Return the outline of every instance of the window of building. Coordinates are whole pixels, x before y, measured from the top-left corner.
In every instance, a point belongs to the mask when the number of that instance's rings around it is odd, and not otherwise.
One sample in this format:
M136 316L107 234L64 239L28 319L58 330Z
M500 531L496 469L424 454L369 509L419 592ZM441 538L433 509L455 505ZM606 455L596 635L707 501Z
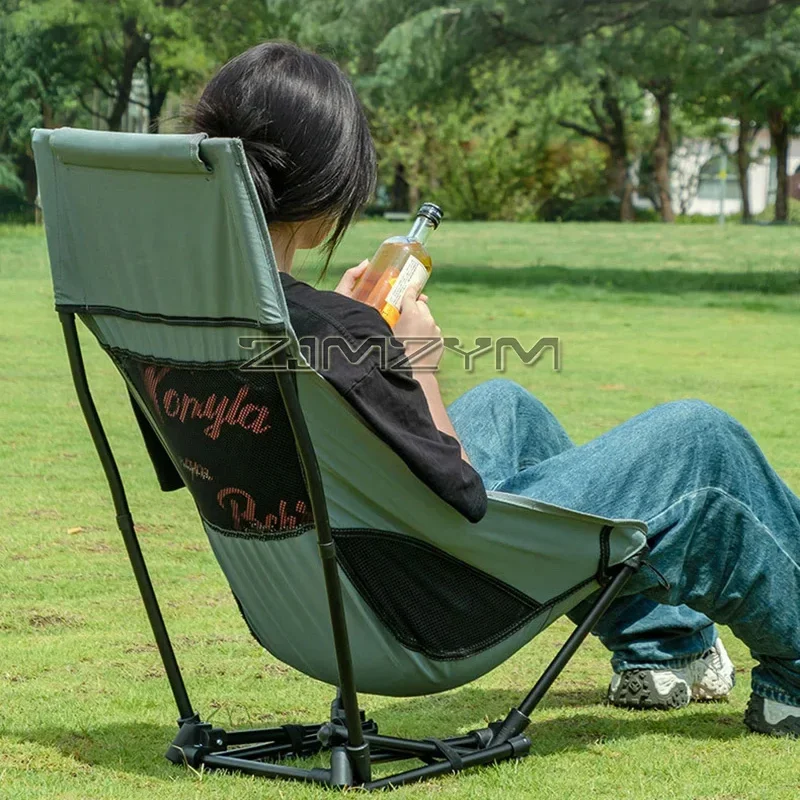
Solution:
M719 200L720 198L723 163L722 156L715 156L706 162L700 172L700 178L697 198L704 200ZM741 192L734 166L728 158L728 165L724 180L725 184L725 200L741 200Z

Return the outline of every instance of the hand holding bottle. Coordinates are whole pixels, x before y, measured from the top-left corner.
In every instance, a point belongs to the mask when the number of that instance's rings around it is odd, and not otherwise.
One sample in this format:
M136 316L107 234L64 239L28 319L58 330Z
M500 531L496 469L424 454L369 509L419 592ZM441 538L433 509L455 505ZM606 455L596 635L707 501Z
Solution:
M443 353L442 332L432 315L427 303L427 298L418 300L415 287L409 287L402 301L400 317L394 328L394 334L404 345L407 356L411 359L416 352L432 340L437 340L437 344L412 364L412 371L422 368L430 370L437 369Z
M359 280L363 275L369 266L369 260L364 259L360 264L345 271L334 291L344 296L352 298Z
M421 293L432 269L431 259L425 247L426 240L431 232L437 228L442 219L442 210L433 203L424 203L420 208L413 226L408 236L396 236L386 239L376 252L350 296L377 309L391 327L396 326L401 310L402 300L408 288L415 288L417 296Z

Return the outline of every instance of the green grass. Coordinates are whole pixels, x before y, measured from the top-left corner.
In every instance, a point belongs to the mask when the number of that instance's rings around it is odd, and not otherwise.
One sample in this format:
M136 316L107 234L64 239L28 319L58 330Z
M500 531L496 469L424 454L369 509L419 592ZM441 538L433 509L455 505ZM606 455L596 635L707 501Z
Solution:
M168 765L161 756L174 731L174 708L112 517L105 485L73 394L52 304L43 235L37 229L0 228L0 284L5 310L0 332L0 697L0 798L122 798L126 800L321 797L326 793L295 784L266 784L250 778L193 773ZM511 363L508 374L550 404L576 440L584 441L656 403L696 395L725 408L749 427L791 487L800 491L799 296L783 290L796 278L800 231L791 229L583 225L444 224L431 246L437 269L429 286L431 307L446 333L461 336L513 334L532 344L540 335L562 338L564 368L557 374L545 362L532 369ZM602 705L609 670L607 653L593 640L576 658L535 717L533 755L525 760L401 790L396 797L513 797L654 800L796 798L800 793L800 744L748 735L741 723L751 662L744 646L725 633L741 678L729 703L666 713L628 713ZM246 725L323 718L331 690L268 658L250 638L207 547L188 496L159 494L132 421L123 388L96 347L89 346L86 357L97 400L120 463L146 554L196 706L222 725ZM446 735L499 717L527 688L571 627L560 621L499 669L472 685L437 697L409 700L365 696L364 705L387 732L411 735ZM404 227L364 222L349 235L331 268L331 275L369 255L384 235ZM485 360L469 375L448 354L441 381L448 400L493 373ZM762 285L691 284L694 275L773 276ZM560 268L547 279L514 279L527 268ZM317 268L310 259L300 276L312 278ZM619 273L613 282L604 281L602 272Z

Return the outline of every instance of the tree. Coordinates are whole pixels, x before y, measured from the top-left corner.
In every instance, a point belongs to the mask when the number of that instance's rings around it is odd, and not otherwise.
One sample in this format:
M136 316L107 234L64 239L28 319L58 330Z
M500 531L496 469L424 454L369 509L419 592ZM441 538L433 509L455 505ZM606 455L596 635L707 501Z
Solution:
M641 156L642 163L652 180L652 202L666 223L674 221L672 198L673 112L674 96L679 85L682 65L687 49L687 41L683 33L657 19L631 28L603 29L568 47L584 57L588 51L590 63L602 72L603 78L597 85L597 95L590 100L595 126L594 136L599 128L603 141L609 146L611 174L618 177L611 184L622 203L622 221L633 219L631 170L631 141L626 129L629 125L619 99L621 90L609 93L609 76L615 76L615 87L626 86L631 112L638 112L639 122L644 116L645 96L650 97L655 113L655 134L649 147Z
M747 74L752 87L740 103L740 145L747 146L747 139L754 135L754 126L750 118L756 117L758 123L768 126L776 167L776 187L775 222L788 222L789 187L788 168L788 155L791 135L800 123L800 102L796 99L800 88L800 12L787 7L763 18L755 36L750 31L740 51L732 61L730 72L741 80Z
M800 15L796 12L768 27L768 35L762 44L766 49L763 56L770 61L773 68L772 78L763 88L759 94L765 106L772 147L776 160L776 188L775 221L786 223L789 217L789 189L788 160L791 134L800 125L800 103L797 99L797 94L800 89Z
M67 28L79 31L79 49L84 60L79 73L77 100L86 112L101 117L110 130L119 130L131 102L147 107L154 129L158 130L161 113L168 93L199 82L219 62L261 39L291 36L297 31L299 15L296 6L287 0L228 0L221 5L210 0L134 0L122 3L110 3L105 0L23 0L14 14L16 25L25 31L39 25L54 30ZM147 96L144 101L133 96L134 81L140 77L145 80ZM92 95L98 91L104 102L100 109L92 101Z
M800 84L800 28L797 11L789 4L784 4L765 14L702 25L696 35L695 56L685 79L687 100L700 117L711 118L731 117L738 121L736 163L742 199L742 221L749 222L752 218L749 194L748 170L753 159L753 143L759 131L766 126L770 128L773 150L776 154L778 194L776 205L776 219L784 219L787 211L788 184L786 158L790 133L796 121L796 97Z
M620 200L620 214L622 222L634 220L633 195L634 188L631 175L632 163L630 148L629 118L637 106L641 109L641 94L632 82L618 77L607 66L592 69L596 73L594 82L584 84L587 90L584 96L584 114L588 113L590 120L582 121L565 118L558 119L559 125L580 135L593 139L608 148L608 182L610 190Z
M80 109L75 99L83 62L80 52L79 33L74 26L44 26L40 24L19 27L12 18L10 4L5 4L5 13L0 19L0 184L19 192L30 206L34 203L37 191L35 170L30 145L30 131L32 127L74 123L80 116Z

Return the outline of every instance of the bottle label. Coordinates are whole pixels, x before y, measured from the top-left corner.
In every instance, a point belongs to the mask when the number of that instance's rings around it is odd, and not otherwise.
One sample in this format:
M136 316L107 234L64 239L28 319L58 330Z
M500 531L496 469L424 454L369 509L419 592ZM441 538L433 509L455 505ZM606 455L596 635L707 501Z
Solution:
M410 287L414 287L417 297L421 292L427 281L429 274L424 265L414 255L410 255L394 282L386 298L385 304L381 313L392 328L399 319L402 300Z

